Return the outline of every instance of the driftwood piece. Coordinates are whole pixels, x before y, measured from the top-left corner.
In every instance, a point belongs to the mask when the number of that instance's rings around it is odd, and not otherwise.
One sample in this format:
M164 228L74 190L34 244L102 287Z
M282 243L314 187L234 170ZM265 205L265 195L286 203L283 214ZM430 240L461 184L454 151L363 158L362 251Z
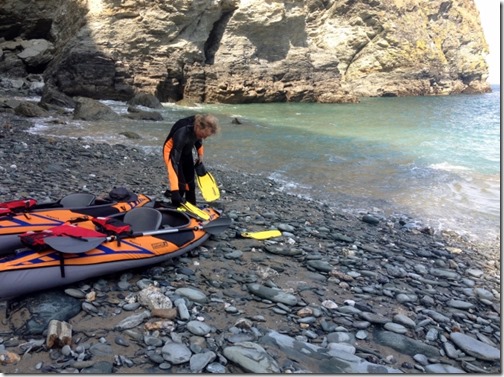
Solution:
M49 349L58 347L62 347L65 345L70 345L72 341L72 327L69 323L56 320L51 320L48 327L48 332L46 344Z

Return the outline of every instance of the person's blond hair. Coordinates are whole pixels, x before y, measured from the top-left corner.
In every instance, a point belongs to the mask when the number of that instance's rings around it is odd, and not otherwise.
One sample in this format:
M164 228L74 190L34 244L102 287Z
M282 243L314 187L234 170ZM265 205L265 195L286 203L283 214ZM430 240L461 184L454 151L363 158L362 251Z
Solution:
M211 134L212 135L216 134L219 130L219 128L218 119L214 116L210 114L199 114L195 115L195 124L199 129L204 130L210 130Z

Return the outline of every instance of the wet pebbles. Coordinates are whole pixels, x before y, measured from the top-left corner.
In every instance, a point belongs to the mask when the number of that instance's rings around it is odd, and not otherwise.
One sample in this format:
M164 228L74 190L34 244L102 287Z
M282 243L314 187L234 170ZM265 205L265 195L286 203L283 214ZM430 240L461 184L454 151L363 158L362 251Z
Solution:
M234 220L232 226L220 235L212 236L204 245L169 263L124 272L0 303L0 371L6 373L286 373L290 372L323 373L500 373L500 255L479 250L452 234L436 234L403 215L385 219L376 208L357 216L331 209L326 204L311 202L282 193L274 182L260 177L211 169L221 187L221 199L214 205ZM165 188L165 173L160 156L148 156L138 150L103 144L89 145L81 140L48 139L26 134L26 122L4 119L0 129L0 201L29 196L42 200L55 200L70 192L83 191L106 194L116 185L160 198ZM48 348L47 343L49 321L67 322L72 330L71 343ZM280 228L282 237L262 241L238 237L242 231L257 231Z

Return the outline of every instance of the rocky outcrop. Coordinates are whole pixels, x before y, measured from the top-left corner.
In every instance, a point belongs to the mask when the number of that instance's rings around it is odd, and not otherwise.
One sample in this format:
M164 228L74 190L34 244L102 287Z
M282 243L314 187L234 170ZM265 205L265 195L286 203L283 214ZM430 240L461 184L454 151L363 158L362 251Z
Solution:
M117 120L120 118L118 114L114 112L111 108L106 105L92 99L84 97L76 97L76 106L74 112L74 119L91 121L96 120Z
M43 73L45 81L69 96L84 96L97 99L127 100L140 92L154 94L161 102L178 101L237 103L260 102L355 102L362 96L439 95L490 91L486 56L488 49L473 0L275 0L267 2L256 0L204 0L190 1L132 0L114 1L110 0L26 1L4 0L0 14L0 31L4 38L0 43L0 74L12 77Z

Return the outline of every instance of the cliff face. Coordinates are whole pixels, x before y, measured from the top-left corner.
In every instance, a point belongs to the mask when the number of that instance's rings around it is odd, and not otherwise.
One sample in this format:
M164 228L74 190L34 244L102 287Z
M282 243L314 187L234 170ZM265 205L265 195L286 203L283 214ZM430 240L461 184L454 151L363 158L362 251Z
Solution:
M153 93L162 101L187 101L235 103L288 101L350 102L361 96L429 95L489 91L488 68L484 58L488 52L477 10L472 0L175 0L169 2L161 0L24 0L3 0L0 16L0 35L5 37L1 43L0 74L11 75L27 72L43 73L46 82L71 96L126 100L139 91Z

